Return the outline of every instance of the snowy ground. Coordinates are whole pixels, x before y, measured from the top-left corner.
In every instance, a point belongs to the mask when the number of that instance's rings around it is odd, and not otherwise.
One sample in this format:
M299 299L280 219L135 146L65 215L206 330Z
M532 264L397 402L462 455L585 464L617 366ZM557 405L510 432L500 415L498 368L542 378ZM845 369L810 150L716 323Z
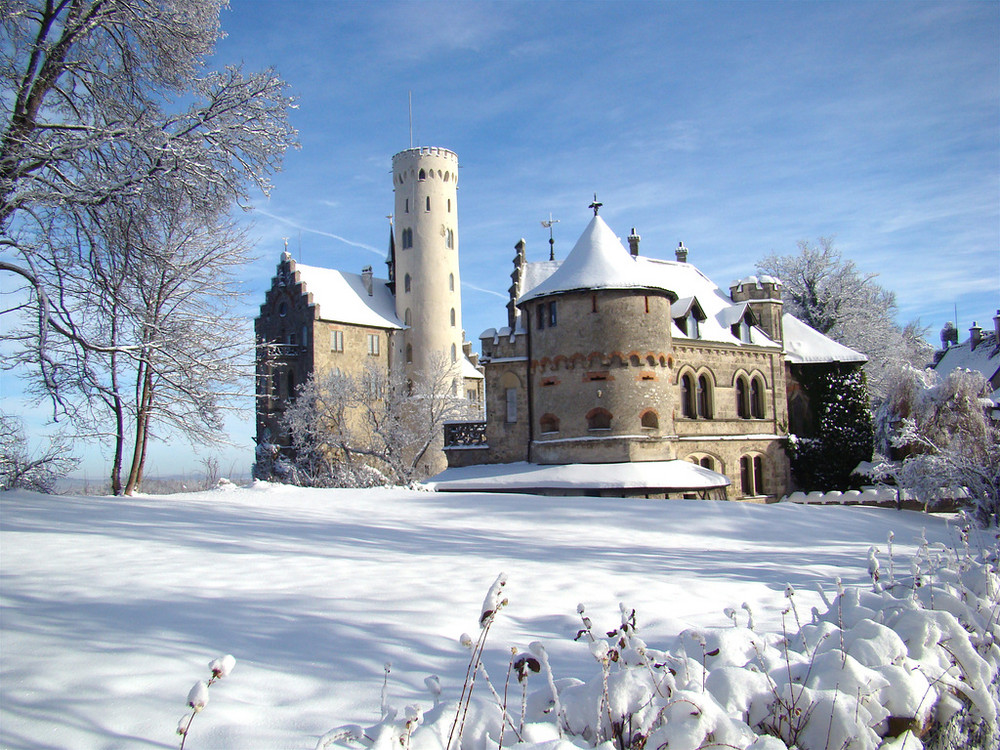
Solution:
M422 699L424 677L439 674L447 697L458 696L468 657L457 641L462 632L474 633L484 595L500 571L507 572L509 605L493 625L487 661L494 675L503 674L510 646L545 641L557 676L575 676L583 646L570 640L580 626L575 607L582 601L599 629L617 625L619 600L636 609L642 636L651 646L688 626L725 625L724 607L750 603L759 628L778 629L785 583L795 584L804 611L819 600L814 584L866 583L866 551L894 530L897 553L911 553L923 529L929 540L951 542L955 535L943 518L883 509L743 504L708 501L655 501L417 492L401 490L311 490L260 485L253 488L125 499L0 494L0 748L177 748L175 729L191 684L208 676L208 661L228 652L238 659L234 672L211 689L211 702L192 726L187 748L313 748L319 735L336 725L377 721L384 662L392 662L389 690L393 704Z

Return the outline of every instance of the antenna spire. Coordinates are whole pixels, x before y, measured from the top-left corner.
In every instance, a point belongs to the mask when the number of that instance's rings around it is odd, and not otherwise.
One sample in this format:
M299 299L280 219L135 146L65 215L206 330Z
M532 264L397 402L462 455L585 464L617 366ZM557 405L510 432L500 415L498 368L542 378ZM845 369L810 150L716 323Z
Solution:
M552 228L555 223L559 223L560 220L554 219L553 220L551 212L550 212L548 221L542 220L541 225L546 228L549 228L550 232L550 237L549 241L550 245L550 261L554 261L554 243L553 230Z
M412 150L413 146L413 127L412 104L412 90L408 92L409 125L409 146Z

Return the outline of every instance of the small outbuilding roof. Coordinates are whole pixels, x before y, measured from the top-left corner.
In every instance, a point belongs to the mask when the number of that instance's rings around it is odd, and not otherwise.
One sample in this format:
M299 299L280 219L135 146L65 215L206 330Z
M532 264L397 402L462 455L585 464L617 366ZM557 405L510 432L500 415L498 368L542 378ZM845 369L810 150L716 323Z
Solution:
M535 492L543 494L547 491L577 491L582 494L589 490L666 492L671 491L705 491L728 486L730 481L728 477L687 461L672 460L622 463L543 465L520 462L505 464L487 464L449 468L424 483L430 488L439 491Z

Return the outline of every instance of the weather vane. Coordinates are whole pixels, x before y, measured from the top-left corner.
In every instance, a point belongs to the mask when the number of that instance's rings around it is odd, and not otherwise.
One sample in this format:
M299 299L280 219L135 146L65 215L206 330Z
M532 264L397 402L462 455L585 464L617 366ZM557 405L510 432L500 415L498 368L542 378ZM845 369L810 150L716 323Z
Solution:
M600 209L604 204L597 201L597 195L595 191L594 196L594 200L589 206L589 208L592 208L596 217Z
M548 222L542 219L541 224L544 228L548 228L550 231L550 237L549 241L550 245L550 256L549 261L554 260L554 245L553 230L552 228L555 223L559 223L560 220L553 219L550 211Z

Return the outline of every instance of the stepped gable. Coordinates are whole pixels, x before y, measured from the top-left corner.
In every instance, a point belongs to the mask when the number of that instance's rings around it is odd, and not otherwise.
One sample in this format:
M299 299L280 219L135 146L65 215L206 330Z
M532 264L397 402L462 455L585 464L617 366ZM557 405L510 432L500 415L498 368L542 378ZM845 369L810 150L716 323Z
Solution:
M539 297L574 291L586 291L608 289L655 288L644 276L643 270L600 216L594 216L567 257L548 278L522 297L518 302L525 302Z

